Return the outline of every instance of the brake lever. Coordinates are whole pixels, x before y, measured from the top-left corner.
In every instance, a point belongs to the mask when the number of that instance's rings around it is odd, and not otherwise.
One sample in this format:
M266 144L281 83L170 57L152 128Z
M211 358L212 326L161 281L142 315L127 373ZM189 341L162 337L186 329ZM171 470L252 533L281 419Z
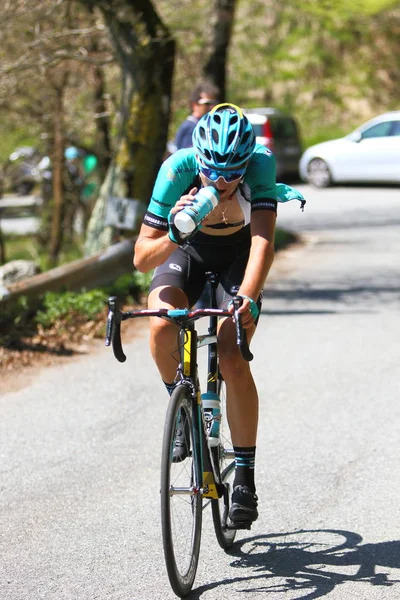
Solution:
M245 360L249 362L253 360L253 355L250 350L247 340L246 332L243 327L240 313L238 311L243 303L243 297L237 296L232 299L232 301L234 308L234 318L236 329L236 342L240 349L242 355Z
M120 324L122 320L122 314L118 307L118 300L116 296L111 296L108 300L109 311L107 319L105 345L108 346L112 345L113 352L116 359L121 363L126 361L126 356L123 351L121 337L121 328Z

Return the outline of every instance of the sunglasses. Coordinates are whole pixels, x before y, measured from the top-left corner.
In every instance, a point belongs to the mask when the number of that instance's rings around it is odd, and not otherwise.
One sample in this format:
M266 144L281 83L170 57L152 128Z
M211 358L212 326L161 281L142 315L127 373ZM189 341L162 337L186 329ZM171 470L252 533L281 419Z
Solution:
M200 168L200 172L208 179L213 182L217 181L221 176L226 183L231 183L239 180L245 175L246 169L240 169L230 171L226 170L220 170L212 169L202 165Z
M197 102L197 104L202 105L207 105L214 106L217 104L217 100L207 99L200 98Z

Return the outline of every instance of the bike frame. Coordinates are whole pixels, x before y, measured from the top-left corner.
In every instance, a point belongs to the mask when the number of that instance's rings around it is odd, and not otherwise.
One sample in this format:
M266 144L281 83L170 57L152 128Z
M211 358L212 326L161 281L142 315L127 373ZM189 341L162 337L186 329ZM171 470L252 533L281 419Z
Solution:
M142 317L159 317L174 322L179 328L179 350L180 360L177 371L178 385L185 385L190 389L193 403L193 437L196 450L196 455L200 457L200 470L196 475L196 486L205 498L220 499L225 491L220 479L219 472L214 463L213 454L208 444L204 416L201 403L201 392L198 374L197 353L199 347L208 346L208 363L207 392L217 392L218 386L218 359L217 336L218 319L222 317L232 318L232 313L227 310L213 308L209 309L144 309L135 311L121 312L118 308L118 302L116 297L110 297L106 336L106 346L112 345L115 356L119 362L125 362L126 358L122 348L120 329L121 321L131 318ZM237 342L245 360L252 360L253 356L249 350L238 311L243 300L239 296L233 299L237 338ZM198 336L194 323L197 319L208 316L210 320L208 334ZM208 277L211 285L211 305L216 306L216 289L218 285L217 275L210 273ZM182 489L180 493L188 493Z
M204 336L199 337L192 322L180 330L179 335L181 342L181 363L177 370L182 378L178 385L187 385L191 391L193 406L193 440L195 456L199 457L199 461L195 462L197 472L196 473L196 486L203 497L217 499L221 497L224 491L218 472L213 462L212 454L208 445L204 415L201 400L201 390L199 382L197 362L197 348L208 344L208 354L209 374L207 384L207 391L216 391L218 371L216 328L217 317L211 317L216 323L209 327L216 330Z

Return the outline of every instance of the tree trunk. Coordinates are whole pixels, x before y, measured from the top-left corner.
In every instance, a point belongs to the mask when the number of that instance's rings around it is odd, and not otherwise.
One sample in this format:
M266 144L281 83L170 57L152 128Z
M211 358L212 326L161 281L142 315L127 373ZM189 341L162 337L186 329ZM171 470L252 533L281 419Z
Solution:
M98 165L100 176L104 179L111 161L111 150L109 121L106 104L104 99L105 91L103 68L96 66L93 71L95 85L94 88L94 105L96 129L96 141L95 146L97 150L97 157L99 161Z
M104 229L104 220L107 200L110 195L137 199L147 205L158 170L166 147L169 119L175 49L175 43L149 0L79 0L90 8L97 7L102 13L110 34L121 69L122 77L122 90L120 114L120 132L116 155L112 161L88 226L85 250L87 256L100 251L115 239L115 231L110 227Z
M208 58L203 67L203 73L205 78L211 81L214 85L218 86L221 92L221 102L225 101L226 95L226 67L229 47L232 33L236 3L236 0L215 0L213 15L213 31L211 45L212 50Z
M4 242L3 235L1 227L1 217L0 220L0 265L5 264L6 260L6 255Z
M64 141L63 124L62 120L63 116L63 88L61 85L56 91L56 103L54 117L54 149L53 172L53 207L49 250L51 265L57 264L58 258L62 243L62 231L64 204L63 172L64 166Z

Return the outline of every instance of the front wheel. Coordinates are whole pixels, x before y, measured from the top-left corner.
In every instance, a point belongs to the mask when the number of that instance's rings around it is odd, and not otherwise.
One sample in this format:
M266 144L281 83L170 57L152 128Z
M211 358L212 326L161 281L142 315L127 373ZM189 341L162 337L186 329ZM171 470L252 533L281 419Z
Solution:
M193 442L193 402L189 389L184 385L179 385L172 394L170 399L165 422L162 451L161 478L161 519L164 553L167 570L171 586L177 596L181 597L187 595L193 586L197 568L200 549L202 514L202 498L199 479L199 469L196 463L196 448ZM178 431L183 432L179 437L187 447L187 456L176 463L173 454L175 439Z
M332 177L329 168L327 164L323 159L319 158L314 158L309 164L307 170L307 174L308 182L314 186L318 188L324 188L329 187L332 183Z
M212 500L212 513L215 532L219 545L225 550L231 547L235 539L236 531L229 519L228 515L233 487L233 481L235 473L235 466L233 449L227 417L226 406L226 390L224 381L220 378L218 385L218 391L221 403L220 442L218 446L212 448L214 463L219 470L222 482L225 487L225 494L217 500Z

